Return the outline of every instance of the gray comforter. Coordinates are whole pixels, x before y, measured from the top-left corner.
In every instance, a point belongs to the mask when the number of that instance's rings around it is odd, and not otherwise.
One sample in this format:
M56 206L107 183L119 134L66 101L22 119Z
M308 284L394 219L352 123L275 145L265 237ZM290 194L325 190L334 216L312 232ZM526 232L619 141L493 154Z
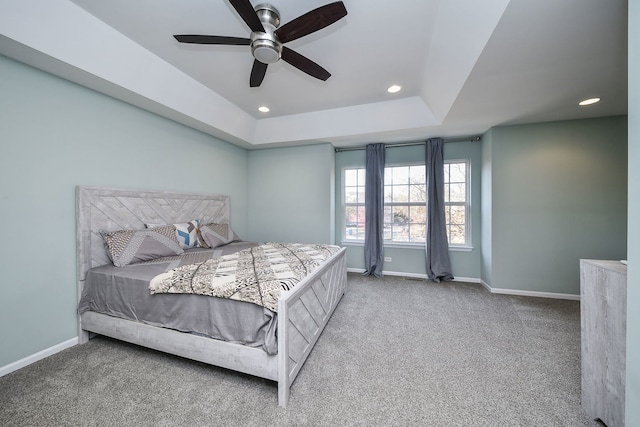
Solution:
M156 276L181 266L202 262L212 258L234 253L257 244L248 242L236 242L211 250L193 249L180 256L163 258L157 260L120 267L109 265L94 268L88 271L79 306L79 312L93 311L113 316L209 337L263 349L269 354L277 354L277 338L276 334L277 316L273 311L248 302L197 295L158 294L150 295L149 282Z

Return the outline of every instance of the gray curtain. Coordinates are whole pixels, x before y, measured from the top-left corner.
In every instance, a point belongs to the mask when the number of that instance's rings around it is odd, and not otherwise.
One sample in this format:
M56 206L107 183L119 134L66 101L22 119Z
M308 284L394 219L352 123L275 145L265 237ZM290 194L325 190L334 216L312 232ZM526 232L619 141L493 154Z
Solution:
M365 244L364 248L365 266L365 270L364 275L373 275L377 277L382 277L383 257L383 226L384 182L385 148L384 144L368 144L366 147L366 167L365 190Z
M453 280L450 262L446 226L444 191L444 171L443 148L444 142L442 138L435 138L425 141L425 154L427 201L426 236L426 270L429 279L436 282Z

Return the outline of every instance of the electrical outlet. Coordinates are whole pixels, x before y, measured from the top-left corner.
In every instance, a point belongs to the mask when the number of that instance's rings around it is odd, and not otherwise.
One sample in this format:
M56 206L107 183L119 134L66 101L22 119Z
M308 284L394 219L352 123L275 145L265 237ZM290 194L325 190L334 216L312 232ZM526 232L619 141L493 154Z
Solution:
M384 257L384 261L387 262L392 262L392 258L390 257Z

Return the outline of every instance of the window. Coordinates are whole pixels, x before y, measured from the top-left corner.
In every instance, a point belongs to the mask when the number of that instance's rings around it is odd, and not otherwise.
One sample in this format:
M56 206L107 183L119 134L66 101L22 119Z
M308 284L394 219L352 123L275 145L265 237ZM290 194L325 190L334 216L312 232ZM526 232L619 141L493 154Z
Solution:
M345 230L345 239L350 240L364 240L365 212L365 169L346 169L344 179Z
M385 167L384 182L384 240L396 242L425 242L426 233L426 198L425 165L411 165L409 166Z
M384 241L391 243L424 243L426 236L426 198L425 167L424 163L414 165L385 167L384 186ZM449 244L453 246L465 246L469 244L468 231L469 206L468 183L469 160L457 161L446 161L444 166L446 226ZM365 226L365 168L360 168L344 169L344 199L345 217L344 240L349 241L363 241Z
M446 222L446 226L449 245L457 245L464 246L469 245L469 228L468 224L469 212L469 198L468 183L469 161L451 161L444 164L444 189Z

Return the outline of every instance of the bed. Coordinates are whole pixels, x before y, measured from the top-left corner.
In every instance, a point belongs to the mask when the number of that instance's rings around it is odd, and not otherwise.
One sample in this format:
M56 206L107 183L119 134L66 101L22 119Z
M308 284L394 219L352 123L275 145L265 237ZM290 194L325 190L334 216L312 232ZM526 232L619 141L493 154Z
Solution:
M85 308L79 315L79 343L86 343L92 334L99 334L190 359L275 381L279 384L277 398L279 406L286 407L292 384L346 290L346 248L341 248L292 288L284 292L277 302L277 314L267 329L277 332L276 351L266 351L266 344L262 341L250 344L211 338L203 334L182 332L172 326L165 327L158 324L120 317ZM220 195L151 191L77 186L77 268L78 304L80 305L88 272L94 273L112 262L106 251L102 232L122 229L143 230L148 223L167 224L186 222L198 217L202 223L230 224L230 196ZM180 295L201 301L219 298L196 295Z

